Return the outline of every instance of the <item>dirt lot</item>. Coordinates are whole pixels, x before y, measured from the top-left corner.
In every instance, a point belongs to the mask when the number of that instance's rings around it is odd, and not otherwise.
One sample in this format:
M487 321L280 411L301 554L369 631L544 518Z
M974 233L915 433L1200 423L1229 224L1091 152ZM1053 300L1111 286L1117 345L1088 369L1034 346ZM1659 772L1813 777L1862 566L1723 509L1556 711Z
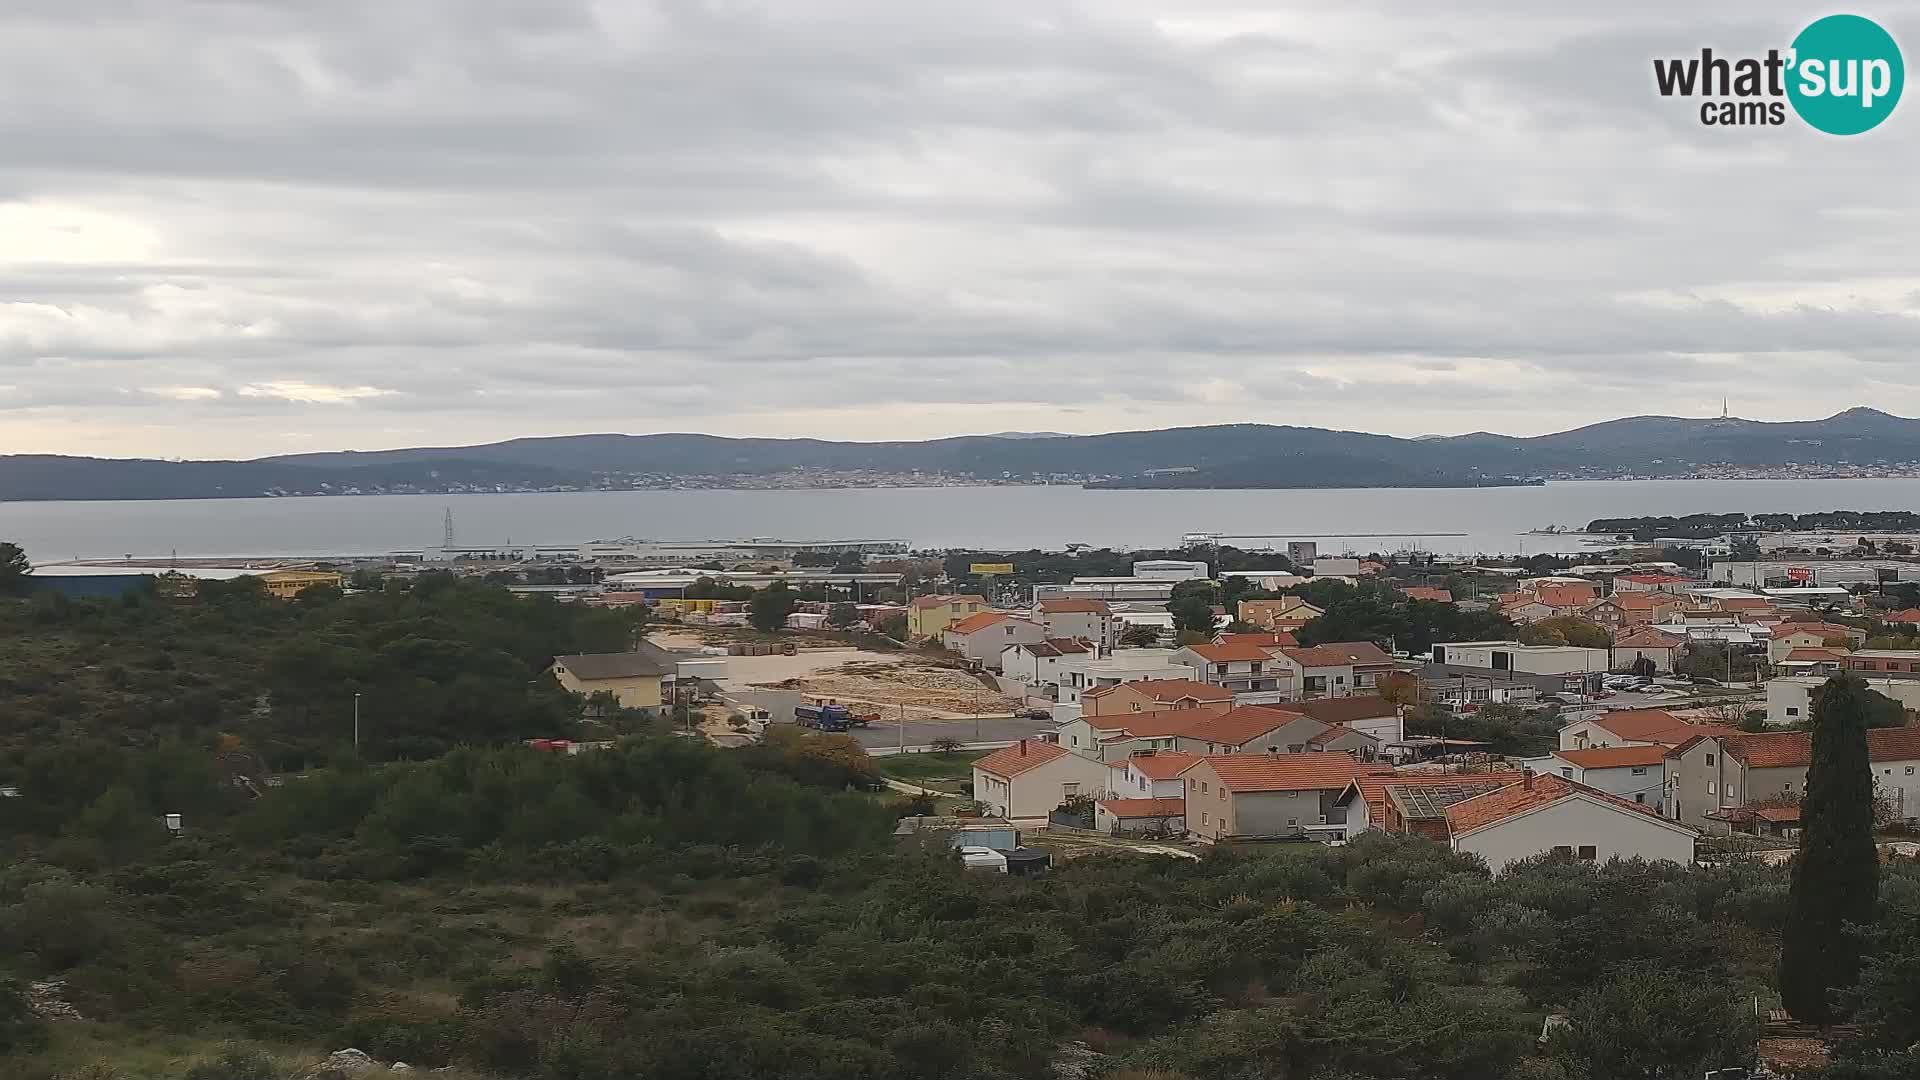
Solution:
M943 667L909 655L845 660L839 664L774 681L753 683L762 688L793 690L854 705L866 705L876 707L887 720L897 719L903 706L908 720L956 716L1005 715L1020 705L964 671Z

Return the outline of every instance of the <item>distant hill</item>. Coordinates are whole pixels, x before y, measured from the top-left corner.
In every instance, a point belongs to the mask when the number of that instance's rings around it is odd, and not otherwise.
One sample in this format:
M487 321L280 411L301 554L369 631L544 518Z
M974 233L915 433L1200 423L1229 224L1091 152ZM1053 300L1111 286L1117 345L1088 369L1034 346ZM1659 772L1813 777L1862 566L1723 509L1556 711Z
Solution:
M930 478L984 482L1085 482L1098 487L1224 488L1476 486L1518 483L1542 476L1687 476L1707 467L1858 466L1920 462L1920 422L1860 407L1821 420L1773 423L1734 419L1626 418L1528 439L1487 433L1412 439L1305 427L1239 424L1088 435L1015 432L924 441L859 443L804 439L737 439L701 434L604 434L518 439L484 445L288 455L255 460L174 462L25 455L0 458L0 500L244 497L261 495L706 486L797 486L821 483L902 484Z

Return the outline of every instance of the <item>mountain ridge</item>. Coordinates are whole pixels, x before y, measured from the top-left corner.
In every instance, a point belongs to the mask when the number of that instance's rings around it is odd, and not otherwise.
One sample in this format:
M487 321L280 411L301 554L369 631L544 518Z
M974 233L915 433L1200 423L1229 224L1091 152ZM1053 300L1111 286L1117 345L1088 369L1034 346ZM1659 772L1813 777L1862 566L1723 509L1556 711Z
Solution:
M1702 468L1884 467L1920 463L1920 421L1862 406L1814 420L1771 422L1735 418L1625 417L1532 437L1485 432L1412 438L1300 426L1238 423L1076 435L1014 432L913 441L847 442L818 439L735 438L692 432L534 436L473 445L301 453L240 460L174 461L35 455L0 456L0 500L252 497L260 495L715 487L896 486L920 482L1007 483L1077 482L1099 487L1214 488L1485 486L1528 482L1540 477L1697 476Z

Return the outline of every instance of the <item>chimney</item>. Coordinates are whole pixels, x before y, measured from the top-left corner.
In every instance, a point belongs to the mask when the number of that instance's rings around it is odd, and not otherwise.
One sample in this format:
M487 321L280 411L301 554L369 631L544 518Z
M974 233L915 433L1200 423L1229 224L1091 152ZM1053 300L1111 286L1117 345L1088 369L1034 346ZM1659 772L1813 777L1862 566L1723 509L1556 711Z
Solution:
M1535 772L1531 769L1523 769L1523 784L1526 790L1532 791L1534 785Z
M1020 756L1025 757L1027 754L1027 739L1023 738L1019 740L1019 748Z

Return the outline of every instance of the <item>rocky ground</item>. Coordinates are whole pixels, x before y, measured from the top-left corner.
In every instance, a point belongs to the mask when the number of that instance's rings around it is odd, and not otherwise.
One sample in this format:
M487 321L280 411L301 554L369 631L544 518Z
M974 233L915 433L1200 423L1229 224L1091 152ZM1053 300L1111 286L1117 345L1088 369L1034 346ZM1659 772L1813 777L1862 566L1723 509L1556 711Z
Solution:
M754 685L770 689L796 690L813 697L828 698L856 707L868 706L882 713L884 719L896 721L903 706L908 720L955 716L1006 715L1020 706L1018 701L1003 695L979 678L962 670L910 659L878 663L855 660L821 672Z

